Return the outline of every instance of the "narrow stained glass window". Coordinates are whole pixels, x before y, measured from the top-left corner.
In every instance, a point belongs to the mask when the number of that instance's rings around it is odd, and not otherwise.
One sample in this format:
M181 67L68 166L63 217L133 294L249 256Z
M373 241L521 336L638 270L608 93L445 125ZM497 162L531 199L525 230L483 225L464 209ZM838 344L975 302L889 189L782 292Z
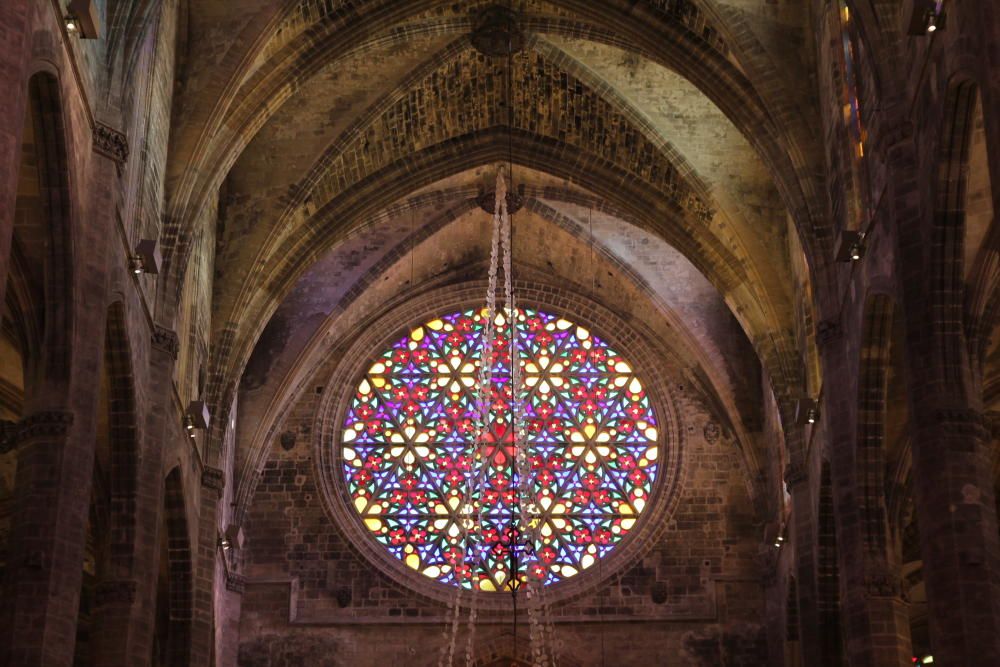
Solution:
M499 339L494 350L490 420L484 440L495 445L487 449L488 479L474 500L482 505L481 558L462 560L459 545L462 498L472 470L477 422L476 388L485 311L472 310L447 315L418 327L376 358L357 386L342 426L339 459L352 505L371 536L407 566L435 580L483 591L503 591L533 575L550 585L592 567L626 537L649 502L661 457L657 422L647 391L632 365L597 335L563 318L523 308L515 320L526 393L525 419L535 495L532 515L537 523L537 542L520 557L511 557L512 511L517 515L512 432L510 357L509 325L497 327Z

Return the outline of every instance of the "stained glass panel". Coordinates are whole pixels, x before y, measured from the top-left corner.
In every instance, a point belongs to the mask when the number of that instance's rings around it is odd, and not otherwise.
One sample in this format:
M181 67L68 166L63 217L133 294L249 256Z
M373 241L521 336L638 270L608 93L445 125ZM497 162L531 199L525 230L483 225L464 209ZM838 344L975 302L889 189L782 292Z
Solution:
M497 314L497 342L494 348L490 417L485 435L488 480L474 495L482 523L475 528L481 539L478 553L464 553L460 546L464 492L472 474L478 416L476 390L485 311L458 312L424 323L375 359L357 386L342 427L339 458L352 504L372 537L404 564L432 579L482 591L506 590L532 576L550 585L592 567L626 537L647 505L660 465L658 426L647 391L632 365L598 336L566 319L530 309L518 309L515 331L524 377L525 420L535 497L531 514L538 539L524 550L512 515L517 516L511 381L510 325Z

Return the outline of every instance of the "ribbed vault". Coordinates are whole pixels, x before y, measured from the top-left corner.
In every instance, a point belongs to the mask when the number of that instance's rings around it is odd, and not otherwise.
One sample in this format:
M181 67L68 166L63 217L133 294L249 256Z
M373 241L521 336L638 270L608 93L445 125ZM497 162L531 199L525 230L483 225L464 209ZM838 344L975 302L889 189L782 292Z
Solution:
M421 248L466 219L497 166L512 160L533 228L568 237L565 248L579 246L595 221L592 245L612 276L629 284L665 323L682 365L699 382L744 451L748 486L758 486L769 453L763 445L761 387L779 401L803 391L807 381L799 320L815 321L800 297L809 275L823 283L830 235L821 224L815 129L805 122L812 98L790 82L797 75L779 36L802 40L805 20L801 10L784 8L761 23L751 3L696 0L597 3L569 0L516 2L527 45L513 60L512 89L507 90L506 58L492 59L473 50L468 39L476 14L487 2L307 2L249 5L240 19L208 2L188 9L186 77L168 176L169 213L164 231L169 289L180 290L192 234L207 203L220 200L209 397L220 417L235 398L255 418L238 426L244 497L281 420L327 350L322 341L344 323L338 319L390 275L405 246ZM446 279L460 283L484 262L480 238L467 238ZM349 265L352 279L317 293L316 278L338 261ZM546 266L545 244L535 244L521 256L525 268ZM198 58L224 15L229 35L214 45L210 61ZM272 335L281 321L299 323L277 350ZM272 361L266 378L255 377L261 357ZM636 250L638 238L656 248L655 254ZM673 284L682 273L687 292ZM583 283L569 272L559 279Z

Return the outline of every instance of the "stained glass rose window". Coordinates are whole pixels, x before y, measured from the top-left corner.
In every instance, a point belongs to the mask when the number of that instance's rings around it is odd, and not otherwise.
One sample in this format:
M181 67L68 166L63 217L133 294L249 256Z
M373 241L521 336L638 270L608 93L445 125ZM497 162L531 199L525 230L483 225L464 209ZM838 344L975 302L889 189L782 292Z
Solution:
M517 489L511 409L511 327L500 314L493 354L490 418L485 433L486 481L475 492L482 546L480 557L470 561L460 548L463 496L473 469L478 418L477 385L485 311L473 310L449 314L418 326L377 357L358 382L342 424L338 458L352 505L371 537L407 566L432 579L482 591L502 591L532 575L550 585L591 568L626 538L649 503L661 461L657 419L644 385L632 364L600 337L567 319L539 311L519 309L514 330L522 363L528 452L534 488L532 545L522 552L517 546Z

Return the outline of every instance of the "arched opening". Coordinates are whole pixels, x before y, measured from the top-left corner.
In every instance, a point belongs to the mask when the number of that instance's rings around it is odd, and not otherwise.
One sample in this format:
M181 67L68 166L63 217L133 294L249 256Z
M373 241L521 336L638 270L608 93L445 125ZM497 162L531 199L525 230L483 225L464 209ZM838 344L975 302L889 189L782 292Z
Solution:
M180 469L175 467L168 475L165 482L163 521L161 525L154 639L151 664L155 667L166 667L189 664L192 614L192 562L183 488Z
M102 583L130 574L134 535L136 468L137 450L131 361L123 305L118 301L109 308L106 324L103 361L98 393L94 465L90 508L87 528L75 656L75 665L80 667L100 663L99 645L103 643L99 634L113 630L105 624L104 610L100 609L96 593Z
M823 667L841 667L844 663L843 641L840 598L840 581L837 550L837 537L832 486L829 462L823 461L818 509L817 572L817 591L821 654Z
M69 348L64 342L69 322L66 304L68 277L68 188L66 152L58 81L51 74L39 73L30 79L23 132L10 258L0 329L0 576L5 569L12 519L17 463L16 451L8 438L14 435L16 423L27 415L40 380L45 377L42 358L43 342L50 344L60 342L58 356L65 362Z

